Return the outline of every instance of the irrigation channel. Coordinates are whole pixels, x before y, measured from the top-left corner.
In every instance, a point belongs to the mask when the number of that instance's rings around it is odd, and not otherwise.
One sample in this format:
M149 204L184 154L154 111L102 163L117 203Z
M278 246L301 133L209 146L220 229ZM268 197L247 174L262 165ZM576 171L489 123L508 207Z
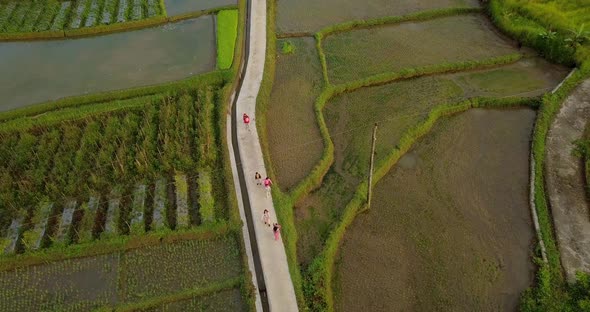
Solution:
M3 74L0 78L0 93L3 97L0 106L0 111L18 108L45 101L71 96L170 82L215 69L216 59L215 18L211 15L206 15L198 18L141 30L80 39L51 41L17 42L0 43L0 70Z

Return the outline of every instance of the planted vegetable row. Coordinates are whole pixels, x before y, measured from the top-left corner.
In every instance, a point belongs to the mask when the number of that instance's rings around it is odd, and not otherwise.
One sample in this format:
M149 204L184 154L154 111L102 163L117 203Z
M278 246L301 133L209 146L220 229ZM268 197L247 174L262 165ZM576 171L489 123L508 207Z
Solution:
M5 239L2 247L9 252L40 248L55 243L67 244L95 239L101 236L136 234L165 227L175 229L215 220L215 203L212 184L219 169L216 156L218 145L214 129L217 117L213 113L214 92L206 88L191 92L153 97L142 107L112 112L45 127L37 127L24 132L0 133L0 228Z
M0 3L0 32L12 33L17 32L36 32L52 30L74 29L143 19L160 15L163 11L159 1L143 0L83 0L61 1L54 0L40 1L22 1L13 0Z

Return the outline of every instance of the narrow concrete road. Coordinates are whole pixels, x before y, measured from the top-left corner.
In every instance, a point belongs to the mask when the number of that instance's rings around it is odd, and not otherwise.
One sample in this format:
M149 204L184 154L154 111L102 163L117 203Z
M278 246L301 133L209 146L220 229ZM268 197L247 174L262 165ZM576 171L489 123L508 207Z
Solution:
M574 141L582 137L586 123L590 121L590 80L586 80L567 98L550 128L547 143L547 163L546 167L547 187L557 235L561 257L568 281L574 282L576 271L590 272L590 211L585 192L582 161L573 155Z
M244 223L243 231L249 260L249 266L254 278L255 285L258 289L256 302L257 310L265 310L286 312L298 311L296 298L288 267L287 258L282 240L275 241L271 227L266 226L261 219L264 209L269 209L273 223L277 220L272 198L267 196L263 186L257 185L254 179L255 172L259 172L262 176L266 178L266 171L261 147L256 127L256 101L263 75L266 49L266 0L250 0L249 7L249 29L246 33L249 37L247 42L246 69L233 110L232 126L228 128L228 137L233 129L230 152L237 152L231 155L232 167L240 209L240 214ZM241 116L246 112L252 119L248 130L243 123Z

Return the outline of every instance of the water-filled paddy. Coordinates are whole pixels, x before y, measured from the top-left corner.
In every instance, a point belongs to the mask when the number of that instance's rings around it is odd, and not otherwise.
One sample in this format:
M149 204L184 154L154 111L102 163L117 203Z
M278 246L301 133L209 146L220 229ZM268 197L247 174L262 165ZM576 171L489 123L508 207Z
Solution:
M206 10L229 5L237 5L237 0L165 0L165 5L168 16L172 16L204 10Z
M62 97L162 83L177 80L215 69L216 49L213 16L204 16L199 18L158 27L129 32L72 40L0 43L0 95L0 110L7 110Z
M354 92L339 95L331 99L324 109L324 116L335 147L334 163L319 189L311 194L296 207L296 223L298 231L298 255L300 263L307 264L319 251L334 220L338 220L352 193L360 180L365 177L368 169L372 126L375 122L379 123L378 138L376 148L376 161L386 157L397 144L403 133L426 118L426 114L435 106L446 103L454 103L473 96L504 97L515 95L524 96L537 96L553 88L567 73L565 68L554 66L538 58L526 58L514 64L491 69L417 78L374 87L360 89Z
M329 36L324 40L323 45L326 54L329 76L332 82L339 83L363 78L372 75L414 67L464 61L480 60L492 57L514 53L518 50L507 40L495 32L492 25L480 14L467 15L446 17L422 22L411 22L370 29L364 29L341 33Z
M220 312L229 312L248 311L247 307L243 300L242 295L239 289L231 289L229 290L225 290L208 295L195 297L190 299L168 303L156 307L143 310L145 312L164 312L187 311L197 311Z
M535 115L534 111L527 109L496 111L478 109L439 121L430 134L418 143L417 147L402 159L397 166L378 183L375 189L372 208L368 213L359 215L347 230L340 252L336 282L336 307L341 311L377 310L398 311L448 310L453 311L506 311L515 309L521 292L532 284L533 266L530 259L533 230L528 207L528 169L529 141Z
M433 9L463 6L475 7L479 6L478 0L399 0L395 1L385 0L348 0L344 1L340 0L281 0L277 2L277 33L316 32L322 28L332 24L345 22L351 20L364 19L387 16L403 15L416 12Z
M308 174L322 154L323 144L314 112L314 103L322 85L321 67L313 38L297 38L299 39L279 40L277 44L277 50L280 51L282 46L285 42L291 42L296 50L291 54L278 53L277 58L275 79L272 90L270 104L267 114L267 135L269 143L269 150L278 184L287 190Z
M46 264L28 266L12 270L0 272L0 298L0 311L14 311L14 307L19 307L18 311L92 311L96 308L146 300L153 297L169 295L198 287L205 287L239 277L243 273L237 241L233 237L229 236L224 238L205 240L191 240L147 246L111 254L59 261ZM232 307L242 306L242 298L237 298L235 293L228 291L225 298ZM171 306L195 306L191 299ZM214 296L210 305L217 306L221 298Z

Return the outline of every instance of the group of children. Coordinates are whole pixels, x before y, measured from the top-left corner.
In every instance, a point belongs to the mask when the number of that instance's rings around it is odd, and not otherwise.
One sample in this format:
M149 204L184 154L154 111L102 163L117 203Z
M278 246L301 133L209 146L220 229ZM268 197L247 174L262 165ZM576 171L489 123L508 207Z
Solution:
M270 214L268 210L269 209L265 209L263 213L262 220L264 223L270 227L271 225L272 224L275 240L279 240L279 235L281 226L277 223L273 223L271 222L270 218ZM255 174L255 180L258 186L259 185L264 185L264 186L266 190L267 197L269 196L270 192L270 188L272 184L272 182L269 177L266 177L262 183L261 181L262 177L261 176L257 171Z
M262 220L265 225L272 226L275 240L279 240L279 236L281 227L278 223L272 223L270 219L270 214L268 210L269 209L265 209L263 213ZM267 177L263 180L259 172L256 172L254 177L257 185L264 185L266 192L266 197L269 197L272 183L271 178ZM243 121L245 125L247 130L250 131L249 123L250 125L250 118L245 112L243 115Z

